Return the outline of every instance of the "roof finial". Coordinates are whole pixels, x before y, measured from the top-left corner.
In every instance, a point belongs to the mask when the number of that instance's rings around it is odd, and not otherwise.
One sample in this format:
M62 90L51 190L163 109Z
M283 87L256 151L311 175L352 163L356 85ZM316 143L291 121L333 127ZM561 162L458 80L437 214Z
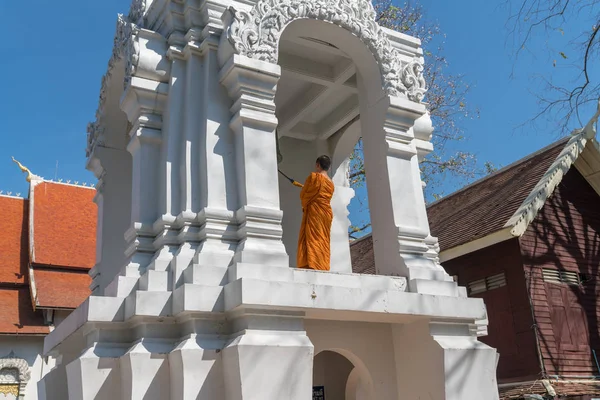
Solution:
M26 181L31 183L31 179L33 175L29 169L23 165L13 157L12 156L12 161L16 163L21 170L22 172L27 173Z

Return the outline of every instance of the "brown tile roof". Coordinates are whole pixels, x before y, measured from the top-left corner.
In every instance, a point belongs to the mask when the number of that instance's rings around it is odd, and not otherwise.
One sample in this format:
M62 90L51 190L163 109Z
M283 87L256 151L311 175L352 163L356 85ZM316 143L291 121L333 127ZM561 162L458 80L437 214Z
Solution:
M35 289L35 297L36 307L51 308L75 308L81 304L90 294L89 286L91 282L91 278L86 271L66 270L59 270L47 268L35 268L34 266L33 270Z
M438 237L441 250L444 251L486 236L502 229L508 221L523 203L564 148L569 138L565 138L535 153L528 156L501 170L431 204L427 209L432 235Z
M518 210L565 148L569 138L564 138L478 181L459 190L428 206L427 210L432 236L438 236L441 252L486 236L502 229ZM371 235L351 243L351 254L354 273L375 273L373 246Z
M373 245L372 237L371 235L359 239L351 243L350 248L353 273L374 274L376 273L375 269L375 265Z
M95 190L77 186L48 182L41 182L33 186L30 196L33 200L32 212L33 230L30 234L33 248L33 263L64 268L79 268L90 269L95 263L95 243L97 212L97 206L92 201L95 195Z
M600 381L550 381L548 382L556 394L557 398L566 398L563 396L579 396L590 395L595 396L600 395ZM520 400L524 398L523 396L530 394L547 395L548 393L541 381L537 381L519 384L514 386L501 386L499 390L500 400Z
M27 226L28 220L28 202L26 199L0 196L0 208L2 215L0 219L0 284L23 284L26 282L28 259L28 230Z
M45 326L41 310L34 313L31 303L29 290L26 286L13 288L0 288L0 334L27 334L31 335L38 334L45 334L49 333L49 327Z

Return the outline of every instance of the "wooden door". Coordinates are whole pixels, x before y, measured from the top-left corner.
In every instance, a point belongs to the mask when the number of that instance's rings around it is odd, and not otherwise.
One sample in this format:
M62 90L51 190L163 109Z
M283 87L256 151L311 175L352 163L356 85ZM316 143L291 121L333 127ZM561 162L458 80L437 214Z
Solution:
M587 351L589 347L587 320L585 312L583 308L579 303L577 295L580 288L575 286L560 284L547 283L547 292L549 296L548 301L549 301L554 335L559 351Z

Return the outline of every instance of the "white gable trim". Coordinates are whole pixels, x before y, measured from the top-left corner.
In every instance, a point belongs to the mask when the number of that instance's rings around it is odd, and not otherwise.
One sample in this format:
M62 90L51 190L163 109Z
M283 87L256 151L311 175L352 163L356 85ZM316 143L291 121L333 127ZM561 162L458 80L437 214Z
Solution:
M439 256L441 264L445 262L476 251L493 245L513 238L515 237L511 233L511 228L508 227L481 238L466 243L441 252Z
M551 165L532 191L513 215L503 227L512 227L511 233L514 236L520 237L527 229L530 224L544 205L546 201L553 193L555 189L583 151L585 149L587 141L586 132L581 132L571 137L559 155Z

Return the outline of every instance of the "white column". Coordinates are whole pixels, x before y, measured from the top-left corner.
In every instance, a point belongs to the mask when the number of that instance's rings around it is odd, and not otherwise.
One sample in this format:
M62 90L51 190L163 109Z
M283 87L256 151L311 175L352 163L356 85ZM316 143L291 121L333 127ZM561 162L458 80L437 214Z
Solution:
M222 351L226 400L256 400L267 399L310 400L312 396L312 383L314 348L303 327L302 316L290 314L268 315L264 312L257 311L253 313L249 311L246 315L239 316L234 323L239 330L238 336L234 335L233 339Z
M228 90L233 103L231 124L235 137L236 170L238 191L238 208L236 212L236 218L239 225L238 234L239 243L234 258L234 262L285 267L289 267L289 259L282 241L282 213L279 203L279 193L275 131L277 124L274 99L276 88L280 75L280 67L274 64L250 59L244 56L233 55L221 70L220 79Z
M86 350L76 359L66 366L69 399L88 400L111 400L120 398L121 381L119 365L119 357L122 353L122 348L114 348L110 346L94 344L93 346Z
M348 158L342 162L335 172L333 179L335 190L331 202L333 213L333 218L331 232L331 271L336 272L352 273L352 267L350 251L350 244L348 236L348 231L350 224L348 207L355 194L354 190L350 186L348 175L350 163L350 159Z
M216 79L220 70L217 58L217 54L220 31L211 25L200 32L192 30L187 34L188 41L187 52L199 62L197 71L193 79L197 82L196 95L200 100L197 105L196 115L199 115L196 126L199 138L196 148L198 156L198 162L193 171L200 183L199 190L199 200L200 208L197 218L200 227L199 236L201 242L193 264L203 267L227 268L231 263L237 241L236 224L234 213L238 208L237 183L235 164L234 138L230 126L231 115L229 108L231 101L225 87Z
M171 400L185 400L189 399L206 400L223 400L225 395L223 376L223 369L220 351L223 345L222 340L204 334L200 335L192 334L182 340L169 355L169 362L171 381Z
M164 341L145 339L136 343L120 358L121 380L121 394L120 398L131 400L162 400L170 398L170 371L168 358L168 354L171 349L169 341Z
M362 132L370 132L364 138L364 148L369 198L377 273L384 275L399 275L408 277L411 291L426 292L433 292L437 294L456 295L456 286L437 261L437 254L435 250L436 241L430 234L420 174L417 146L422 146L415 139L413 127L416 120L426 113L425 106L405 99L385 97L371 107L361 103ZM430 281L438 281L442 284L432 286Z
M495 400L499 399L496 377L496 368L497 354L496 350L478 341L475 333L477 328L468 323L454 323L424 320L404 325L394 325L392 329L397 370L398 392L407 398L423 398L429 397L442 400L475 400L486 399Z

